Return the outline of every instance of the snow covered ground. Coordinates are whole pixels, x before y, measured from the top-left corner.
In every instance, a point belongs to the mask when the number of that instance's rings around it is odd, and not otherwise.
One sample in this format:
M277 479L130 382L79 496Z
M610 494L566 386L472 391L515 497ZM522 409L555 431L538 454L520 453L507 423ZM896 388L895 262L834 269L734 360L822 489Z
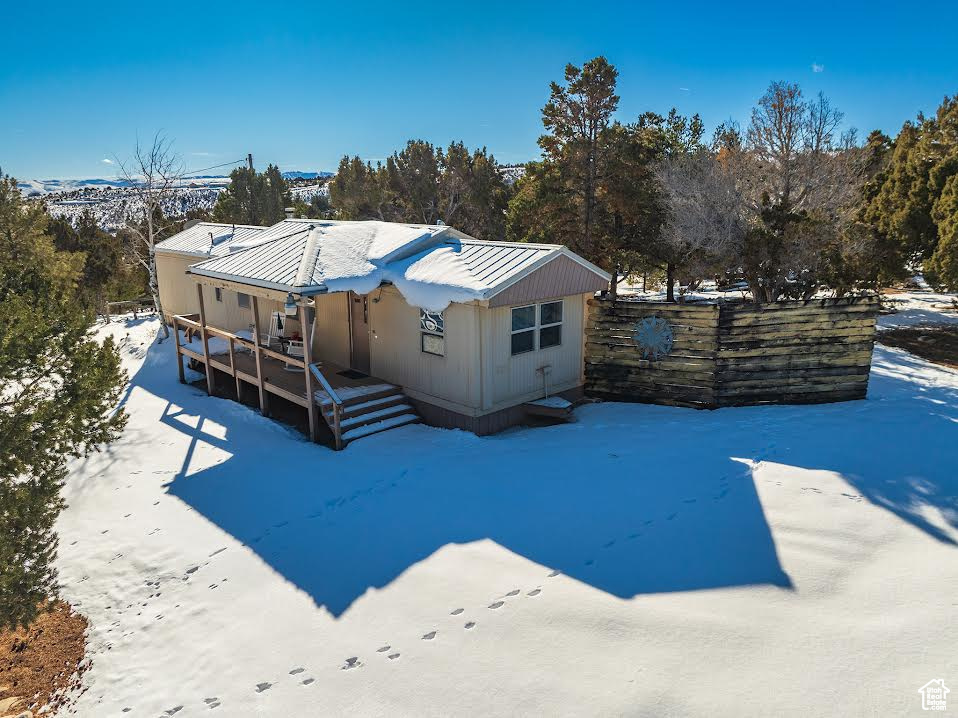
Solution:
M937 677L958 691L958 374L892 349L877 347L868 400L837 405L696 410L628 404L597 404L577 409L578 423L479 438L464 432L410 425L330 451L240 405L177 383L172 345L155 343L155 320L115 322L102 330L120 339L131 382L125 401L131 420L122 438L103 453L74 465L66 490L59 563L65 596L90 618L92 666L73 712L79 716L574 715L832 716L920 714L920 686Z

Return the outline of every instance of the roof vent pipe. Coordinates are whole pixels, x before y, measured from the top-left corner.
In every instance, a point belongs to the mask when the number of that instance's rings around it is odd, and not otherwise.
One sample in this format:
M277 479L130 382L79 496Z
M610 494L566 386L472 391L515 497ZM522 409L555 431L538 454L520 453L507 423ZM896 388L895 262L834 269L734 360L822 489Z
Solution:
M285 207L285 213L286 219L295 219L295 207Z

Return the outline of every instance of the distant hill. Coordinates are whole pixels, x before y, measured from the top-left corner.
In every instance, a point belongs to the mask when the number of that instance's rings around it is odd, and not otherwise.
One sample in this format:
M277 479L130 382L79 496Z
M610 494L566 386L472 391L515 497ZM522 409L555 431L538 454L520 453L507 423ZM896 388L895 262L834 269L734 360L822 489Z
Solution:
M85 189L111 189L128 187L129 183L119 178L109 178L61 179L54 178L41 180L37 179L18 181L18 187L23 195L29 197L35 197L58 193L67 193ZM185 178L183 182L183 187L226 187L229 183L229 177L225 175L202 175ZM282 173L283 177L289 180L311 180L332 177L334 173L323 171L288 171Z
M281 173L285 179L311 179L326 178L334 176L334 173L325 171L313 172L287 171Z

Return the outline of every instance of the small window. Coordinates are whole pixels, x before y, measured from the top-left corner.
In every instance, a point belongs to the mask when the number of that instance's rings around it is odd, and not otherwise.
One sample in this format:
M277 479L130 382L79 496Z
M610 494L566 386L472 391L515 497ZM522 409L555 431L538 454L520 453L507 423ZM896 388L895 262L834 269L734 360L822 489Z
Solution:
M560 301L540 304L540 325L545 326L562 323L562 315L563 303Z
M528 352L535 351L536 305L512 308L511 324L512 328L511 343L511 354L516 355Z
M513 333L511 339L511 351L512 355L516 355L533 351L534 345L535 330L526 330L528 331L517 332Z
M512 309L512 332L533 328L535 326L536 310L535 305L520 307L516 307Z
M214 287L214 292L215 300L218 302L222 302L222 289L218 287Z
M539 348L542 349L561 345L562 315L563 303L560 301L541 304L539 308L540 329L539 332Z
M244 293L237 293L237 300L239 308L250 308L250 298L248 294Z
M563 301L557 301L540 304L512 308L511 337L511 354L516 355L561 345L562 335ZM538 347L535 343L538 334Z
M422 352L444 357L444 336L421 332L421 346Z
M422 331L437 333L441 334L444 333L444 317L442 312L428 312L424 310L420 310L420 327Z
M444 357L444 317L442 312L430 312L420 309L421 348L422 352Z
M561 324L548 327L544 327L540 329L540 336L539 345L540 349L561 345Z

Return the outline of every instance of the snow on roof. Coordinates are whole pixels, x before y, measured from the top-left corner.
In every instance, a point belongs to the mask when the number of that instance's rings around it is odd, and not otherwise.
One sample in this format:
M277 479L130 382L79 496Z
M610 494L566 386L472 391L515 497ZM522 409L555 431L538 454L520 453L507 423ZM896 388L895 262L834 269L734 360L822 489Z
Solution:
M352 291L363 295L386 283L394 284L409 304L431 311L442 311L451 303L487 299L543 264L561 255L569 256L599 274L603 273L563 247L554 245L480 241L444 225L418 225L372 221L284 220L257 236L250 247L219 257L191 266L191 273L301 294Z
M234 247L239 243L246 243L242 246L249 246L268 228L254 225L239 225L205 222L200 222L156 244L156 251L160 253L172 253L193 255L199 257L223 255L235 250Z

